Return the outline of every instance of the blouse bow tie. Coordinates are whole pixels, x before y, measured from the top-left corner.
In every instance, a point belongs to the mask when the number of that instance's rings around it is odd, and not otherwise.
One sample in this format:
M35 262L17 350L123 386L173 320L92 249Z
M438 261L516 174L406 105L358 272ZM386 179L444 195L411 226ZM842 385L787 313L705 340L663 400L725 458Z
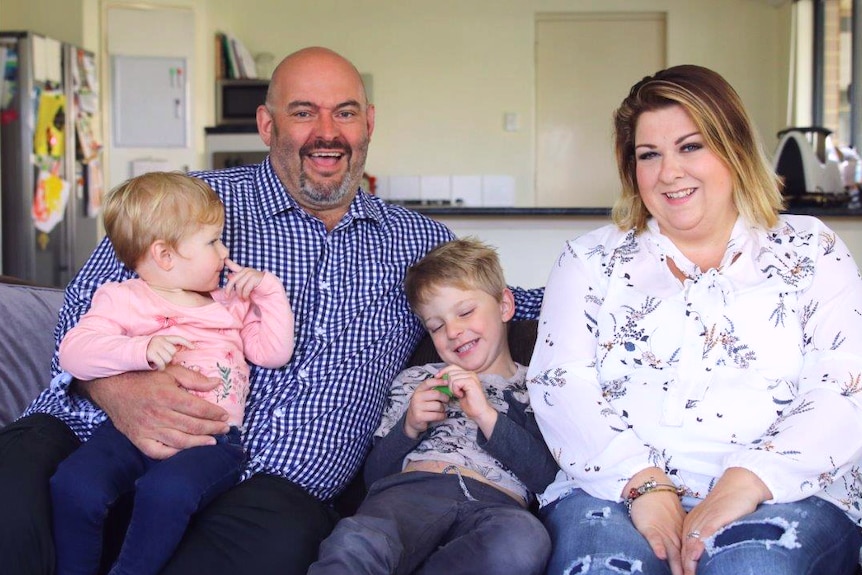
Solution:
M704 305L710 307L721 305L721 307L725 307L732 303L733 299L733 293L731 284L729 280L717 270L713 268L701 274L697 277L686 280L685 285L685 297L686 301L693 302L699 307Z

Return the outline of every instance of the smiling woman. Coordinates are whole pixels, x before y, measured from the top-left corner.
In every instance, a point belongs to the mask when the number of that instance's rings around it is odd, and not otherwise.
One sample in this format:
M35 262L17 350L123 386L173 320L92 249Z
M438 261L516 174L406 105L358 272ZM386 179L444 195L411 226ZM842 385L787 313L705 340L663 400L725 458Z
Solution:
M855 262L833 230L809 216L779 215L782 201L777 182L738 94L720 75L704 67L685 65L665 69L636 83L615 113L616 155L623 192L613 212L614 223L567 242L548 279L528 385L539 425L563 472L543 494L541 515L554 543L547 573L554 575L599 566L598 572L633 572L638 564L644 572L683 575L728 575L747 570L768 575L853 574L862 537L856 525L862 500L852 478L862 471L862 414L858 405L862 372L862 316L847 310L862 310L862 283ZM810 434L811 429L828 429L833 432Z
M652 111L644 112L637 123L635 139L636 176L640 198L658 225L660 231L678 246L696 246L697 253L690 254L690 259L702 269L719 266L726 243L738 215L733 196L733 183L730 171L725 163L705 145L704 138L686 110L677 104ZM697 248L706 245L707 250Z

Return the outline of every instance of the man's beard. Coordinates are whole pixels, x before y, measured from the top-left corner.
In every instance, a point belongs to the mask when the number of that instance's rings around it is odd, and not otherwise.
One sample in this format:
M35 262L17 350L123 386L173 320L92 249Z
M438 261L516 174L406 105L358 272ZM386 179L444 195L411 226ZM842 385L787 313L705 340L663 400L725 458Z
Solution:
M349 171L340 182L335 182L316 184L309 180L303 169L300 174L300 188L299 192L305 197L315 204L321 206L338 205L345 196L351 191L353 179Z
M364 163L367 151L368 139L360 143L357 149L357 154L346 144L338 140L330 142L323 142L319 140L311 144L307 144L300 149L300 159L315 151L340 151L347 157L348 169L341 181L315 183L310 180L304 169L304 163L300 162L300 172L299 177L300 193L318 206L329 206L338 205L346 195L358 188L364 168Z

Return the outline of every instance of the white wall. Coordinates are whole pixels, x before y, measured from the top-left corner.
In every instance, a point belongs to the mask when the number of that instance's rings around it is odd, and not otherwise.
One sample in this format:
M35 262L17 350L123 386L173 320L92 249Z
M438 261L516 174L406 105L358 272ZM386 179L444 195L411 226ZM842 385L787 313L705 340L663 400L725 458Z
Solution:
M12 31L33 31L48 37L73 44L91 50L97 46L88 44L84 36L84 20L85 16L81 0L1 0L0 5L0 29Z

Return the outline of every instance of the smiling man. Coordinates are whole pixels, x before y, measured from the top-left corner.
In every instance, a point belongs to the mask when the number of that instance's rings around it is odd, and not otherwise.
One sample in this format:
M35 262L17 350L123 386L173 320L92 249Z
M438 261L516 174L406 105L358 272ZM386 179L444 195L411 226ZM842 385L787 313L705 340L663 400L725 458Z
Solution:
M362 177L370 139L374 126L374 106L368 103L361 77L353 65L332 51L322 48L308 48L286 57L274 72L266 103L258 108L257 119L259 132L265 144L270 147L273 169L297 202L310 213L321 219L329 230L337 224L354 198Z
M312 47L286 57L274 71L266 103L257 110L258 130L271 152L261 164L195 173L215 190L226 208L223 242L239 265L269 271L281 278L296 316L296 348L291 362L276 370L251 365L251 391L245 412L243 444L249 459L240 482L198 513L162 575L209 574L304 574L338 517L330 505L360 469L380 420L389 385L405 364L425 331L408 306L402 285L406 270L435 246L454 237L445 226L415 212L381 201L360 188L368 146L374 126L374 114L355 66L329 49ZM12 574L53 573L54 563L48 481L56 466L110 416L116 428L146 455L160 460L193 446L213 444L213 436L227 431L226 414L220 407L181 390L193 386L200 375L174 364L161 371L137 372L81 383L62 373L54 361L55 379L18 421L0 431L0 561ZM101 284L133 277L105 240L69 286L56 333L60 339L88 309L94 291ZM542 290L514 290L517 318L537 317L541 304Z

